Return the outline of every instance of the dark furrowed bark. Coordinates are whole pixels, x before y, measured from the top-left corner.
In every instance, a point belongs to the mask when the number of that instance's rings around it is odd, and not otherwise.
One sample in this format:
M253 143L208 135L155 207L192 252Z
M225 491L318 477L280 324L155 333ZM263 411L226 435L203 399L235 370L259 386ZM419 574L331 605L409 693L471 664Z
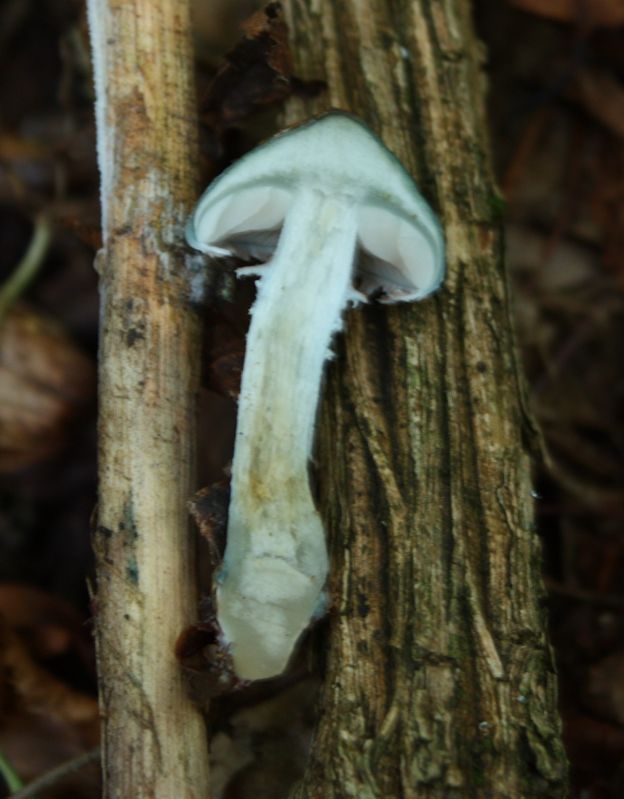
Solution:
M327 80L328 91L316 101L289 100L285 121L294 122L334 106L362 116L406 165L442 219L446 236L448 276L439 294L409 307L359 309L350 313L327 378L318 441L317 463L322 507L330 535L332 608L319 722L305 779L292 794L297 797L564 797L567 764L562 747L554 664L547 640L540 569L541 549L534 530L531 463L536 434L528 409L511 326L499 215L500 204L492 177L483 117L483 82L480 70L481 50L472 30L469 5L461 0L442 3L419 0L293 0L286 7L298 75Z

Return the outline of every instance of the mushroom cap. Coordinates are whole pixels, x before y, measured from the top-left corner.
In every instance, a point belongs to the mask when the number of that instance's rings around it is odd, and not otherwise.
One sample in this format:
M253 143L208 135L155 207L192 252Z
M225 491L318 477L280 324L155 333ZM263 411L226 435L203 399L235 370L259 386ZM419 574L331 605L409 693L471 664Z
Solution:
M214 180L201 197L187 225L187 241L193 247L214 257L235 255L263 262L269 260L276 246L283 221L299 190L311 189L336 197L357 207L357 251L355 285L359 291L387 303L419 299L436 290L444 277L444 241L437 218L400 162L371 130L350 114L334 111L282 132L237 161Z

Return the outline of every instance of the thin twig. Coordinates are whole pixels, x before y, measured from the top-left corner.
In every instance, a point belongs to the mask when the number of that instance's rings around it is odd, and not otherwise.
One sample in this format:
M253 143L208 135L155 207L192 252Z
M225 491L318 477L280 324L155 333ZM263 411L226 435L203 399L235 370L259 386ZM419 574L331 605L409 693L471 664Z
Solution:
M34 799L36 794L44 792L61 781L69 775L78 771L86 766L99 760L100 754L100 747L98 746L93 749L59 765L40 777L36 779L20 790L14 793L10 794L10 799Z
M29 245L24 255L8 279L0 288L0 323L11 306L30 284L40 267L47 253L51 237L52 229L49 219L46 215L42 214L37 217Z
M4 780L8 789L12 792L17 791L23 786L23 783L19 776L10 763L0 751L0 774Z

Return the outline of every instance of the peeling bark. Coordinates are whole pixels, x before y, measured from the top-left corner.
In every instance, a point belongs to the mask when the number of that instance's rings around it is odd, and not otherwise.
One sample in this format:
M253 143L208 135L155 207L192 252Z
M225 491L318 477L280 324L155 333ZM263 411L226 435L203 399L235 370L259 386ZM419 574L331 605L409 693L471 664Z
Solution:
M197 191L193 172L197 157L195 106L188 3L177 0L89 0L97 102L98 150L101 174L104 248L98 258L102 304L100 361L99 496L97 528L94 535L97 572L95 615L103 733L104 796L109 798L176 797L203 799L208 796L206 739L203 720L186 695L173 647L178 634L195 617L196 589L193 539L189 531L186 503L193 490L194 417L199 365L199 322L189 300L193 269L183 249L183 225Z
M342 797L564 797L567 765L562 747L553 656L547 641L540 568L541 550L535 531L531 478L531 450L537 442L512 332L498 209L484 126L480 47L472 30L469 5L463 0L291 0L286 7L298 75L327 80L328 92L316 100L290 99L285 122L295 122L333 106L350 111L366 120L410 170L442 218L446 232L448 276L441 293L425 302L407 307L365 309L350 313L327 379L317 457L322 508L330 535L332 611L320 718L306 775L293 794L298 799Z

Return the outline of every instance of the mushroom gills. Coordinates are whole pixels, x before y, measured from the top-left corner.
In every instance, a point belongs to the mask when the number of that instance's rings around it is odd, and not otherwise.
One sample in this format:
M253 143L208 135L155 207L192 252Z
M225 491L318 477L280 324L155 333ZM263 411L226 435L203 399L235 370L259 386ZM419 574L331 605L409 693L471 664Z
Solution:
M418 298L422 290L428 292L437 265L432 257L423 257L422 253L430 254L431 249L426 232L394 213L370 205L360 210L358 218L357 278L353 281L361 293L359 300L365 300L365 295L373 297L382 303ZM240 202L230 196L220 211L217 228L222 234L215 245L244 260L260 261L258 265L237 268L240 277L261 274L261 265L269 260L276 248L281 232L285 213L286 191L260 188L245 191ZM415 260L414 253L421 253Z
M231 193L223 197L213 206L208 207L200 220L204 225L199 248L211 255L213 249L223 251L214 253L219 256L225 251L243 258L255 258L266 260L275 248L288 206L289 196L288 191L272 186L255 186ZM192 242L196 247L199 242Z

